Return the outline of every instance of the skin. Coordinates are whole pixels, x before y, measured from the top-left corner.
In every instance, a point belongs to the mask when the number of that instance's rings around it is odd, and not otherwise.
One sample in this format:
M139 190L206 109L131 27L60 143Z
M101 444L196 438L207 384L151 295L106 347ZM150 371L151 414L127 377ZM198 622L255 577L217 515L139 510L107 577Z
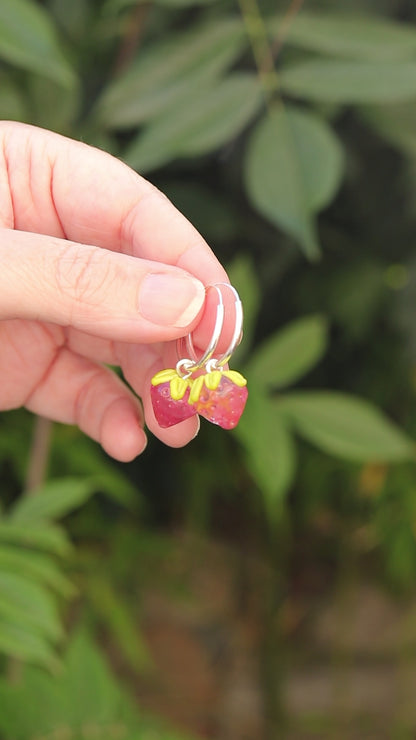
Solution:
M215 291L205 291L205 285L228 281L226 273L201 235L161 192L114 157L86 145L38 128L12 122L0 122L0 373L0 410L23 406L36 413L66 424L74 424L102 445L108 454L121 461L130 461L146 448L144 424L166 444L180 448L197 434L199 421L196 416L166 430L159 428L150 404L150 378L160 369L176 366L176 340L193 330L196 347L203 348L209 340L216 314ZM219 348L226 346L233 328L230 324L231 311L227 310ZM131 391L106 365L120 366ZM232 300L231 292L224 289L224 301Z

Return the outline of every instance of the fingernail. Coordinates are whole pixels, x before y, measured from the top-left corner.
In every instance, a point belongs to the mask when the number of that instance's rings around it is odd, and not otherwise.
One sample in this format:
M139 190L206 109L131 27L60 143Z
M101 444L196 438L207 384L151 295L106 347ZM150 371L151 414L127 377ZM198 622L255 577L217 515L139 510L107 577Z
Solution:
M187 327L196 317L203 305L205 298L205 290L203 284L198 280L186 275L159 273L150 273L144 279L141 285L139 299L139 311L143 317L154 324L182 328Z

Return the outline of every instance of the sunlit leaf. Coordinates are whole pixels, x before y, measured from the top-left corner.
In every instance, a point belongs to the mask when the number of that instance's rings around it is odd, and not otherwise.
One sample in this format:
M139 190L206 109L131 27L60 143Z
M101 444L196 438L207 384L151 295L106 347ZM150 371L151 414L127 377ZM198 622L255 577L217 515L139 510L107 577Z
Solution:
M313 216L331 201L340 183L343 171L343 157L339 142L327 124L315 114L292 107L276 106L264 119L259 122L252 135L245 164L245 181L248 194L253 204L262 214L297 240L308 256L315 257L320 254Z
M10 617L11 621L17 622L19 614L21 615L19 620L20 624L27 624L32 626L52 640L60 639L63 634L55 603L48 591L22 575L0 571L0 615L4 618Z
M75 74L62 52L62 44L46 10L40 4L27 0L0 0L0 58L32 72L37 72L68 87L73 86L76 82Z
M60 518L87 501L96 490L96 484L94 479L82 478L64 478L56 480L50 480L39 489L21 497L11 511L10 518L11 523L31 523L47 519Z
M0 572L4 572L21 574L42 584L45 584L64 596L69 596L74 593L74 588L70 581L66 578L51 556L32 550L24 548L20 549L12 545L6 546L0 544Z
M289 394L278 400L273 401L273 406L286 416L295 426L299 433L324 451L352 461L389 461L393 462L412 459L415 454L414 443L394 424L386 418L380 410L366 401L345 394L327 391L308 392L308 391Z
M409 24L399 23L383 17L337 12L330 13L310 12L303 10L287 25L281 16L269 22L268 27L274 34L282 32L286 43L292 44L301 48L325 54L347 58L380 61L392 61L412 58L416 58L416 29Z
M265 341L252 355L246 368L247 373L255 384L276 388L282 387L295 382L313 367L322 357L327 347L327 324L324 318L319 316L311 316L294 321Z
M60 665L58 660L54 651L46 639L37 632L15 624L0 617L0 652L23 660L38 664L51 670L56 670ZM0 699L0 706L4 707ZM0 728L2 719L0 714Z
M128 164L140 171L147 171L168 162L176 157L202 155L226 143L241 132L253 117L262 103L262 94L256 76L251 74L235 73L212 87L200 90L189 98L182 106L165 110L160 118L154 120L142 134L130 145L124 156Z
M53 524L31 524L29 527L27 523L16 523L3 519L0 523L0 542L12 543L28 547L33 547L52 552L53 554L64 556L69 554L72 549L71 544L63 529Z
M279 77L282 89L286 93L309 100L336 103L352 104L357 103L382 103L406 101L416 98L416 61L367 63L329 59L327 60L310 60L282 68Z

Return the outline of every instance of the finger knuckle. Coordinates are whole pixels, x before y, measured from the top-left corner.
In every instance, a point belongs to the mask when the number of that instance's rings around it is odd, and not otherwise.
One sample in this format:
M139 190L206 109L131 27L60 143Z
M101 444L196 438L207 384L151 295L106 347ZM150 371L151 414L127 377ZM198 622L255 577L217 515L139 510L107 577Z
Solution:
M56 264L56 273L57 287L60 294L78 304L95 305L102 301L104 295L108 292L111 279L111 271L108 256L104 250L94 249L80 245L71 245L64 248L58 256Z

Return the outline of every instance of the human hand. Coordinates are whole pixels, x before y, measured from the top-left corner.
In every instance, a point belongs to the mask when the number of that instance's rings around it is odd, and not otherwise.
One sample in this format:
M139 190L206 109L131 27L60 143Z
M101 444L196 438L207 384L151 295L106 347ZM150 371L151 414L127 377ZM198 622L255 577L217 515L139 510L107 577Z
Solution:
M141 398L148 427L165 443L182 447L196 435L199 421L195 416L169 429L161 429L155 420L150 400L150 379L159 369L176 365L175 340L198 327L196 333L197 345L203 347L210 332L210 315L216 308L204 299L206 284L227 281L227 275L200 234L162 193L115 158L96 149L38 128L11 122L0 122L0 411L23 406L39 414L64 423L75 424L104 447L108 454L124 462L133 459L146 447L142 408L134 393L103 363L120 366L128 383Z

